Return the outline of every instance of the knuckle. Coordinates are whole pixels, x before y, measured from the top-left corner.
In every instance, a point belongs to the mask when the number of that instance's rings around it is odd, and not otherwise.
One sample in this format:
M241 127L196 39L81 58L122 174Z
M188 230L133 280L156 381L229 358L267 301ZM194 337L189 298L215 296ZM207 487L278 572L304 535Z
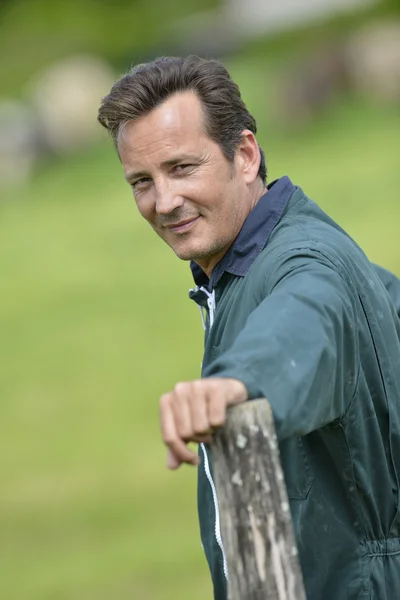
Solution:
M180 437L180 439L186 440L190 440L192 438L193 434L193 430L189 425L185 424L180 424L178 427L178 433Z
M204 436L209 434L210 433L210 429L209 425L204 423L205 424L198 424L194 429L194 435L197 436Z
M221 427L224 425L225 421L225 419L223 415L220 416L218 415L219 416L215 416L211 419L211 423L212 427L217 428Z
M225 408L225 403L221 401L215 403L210 407L209 418L212 427L220 427L224 424L226 419Z
M208 377L203 380L207 383L208 387L216 387L214 386L218 383L218 379L214 377Z
M192 383L193 390L196 392L202 392L204 389L204 380L200 380L202 379L198 380L194 380Z
M174 392L178 395L184 394L186 391L188 386L187 382L180 382L176 384L174 388Z
M226 384L226 380L221 378L210 378L209 380L210 386L213 391L223 391Z

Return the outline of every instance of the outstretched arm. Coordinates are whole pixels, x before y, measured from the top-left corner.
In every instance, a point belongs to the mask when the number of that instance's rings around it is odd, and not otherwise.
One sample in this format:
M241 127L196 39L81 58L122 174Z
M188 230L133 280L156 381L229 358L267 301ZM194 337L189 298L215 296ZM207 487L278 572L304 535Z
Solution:
M356 319L351 290L342 276L316 252L305 251L304 255L287 255L280 265L272 291L250 315L244 327L230 348L209 365L202 380L179 383L172 392L163 396L160 403L161 428L164 441L168 447L168 466L175 469L183 462L197 464L196 455L187 448L188 441L207 441L214 427L223 425L227 406L244 401L248 398L267 397L272 407L278 438L282 439L295 435L304 435L334 420L344 414L354 394L357 375L358 355Z
M244 383L250 398L266 397L271 404L275 420L278 438L282 439L295 435L304 435L336 419L344 414L355 392L358 364L358 339L356 323L356 312L352 292L344 278L322 257L307 250L303 256L289 254L279 268L279 278L275 283L273 290L250 315L245 326L229 350L218 357L205 372L205 377L235 377Z

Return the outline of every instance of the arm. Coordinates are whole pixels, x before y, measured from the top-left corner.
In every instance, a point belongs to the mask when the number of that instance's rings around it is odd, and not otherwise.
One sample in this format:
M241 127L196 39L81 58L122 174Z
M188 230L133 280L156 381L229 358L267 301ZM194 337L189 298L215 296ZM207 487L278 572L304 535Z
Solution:
M188 441L209 442L213 428L224 425L227 407L251 398L266 397L271 404L278 436L281 440L294 435L304 435L342 416L350 403L355 391L359 359L357 341L356 312L352 299L352 293L344 279L330 264L317 253L305 250L302 255L288 254L280 264L272 289L250 315L244 327L230 348L209 365L202 380L178 383L172 391L162 396L160 402L160 416L162 436L168 448L167 465L175 470L183 462L197 464L199 459L187 446Z
M267 296L250 316L245 326L230 349L213 362L205 372L206 377L227 377L236 378L244 384L250 398L266 397L271 403L279 439L295 435L304 435L336 419L345 413L354 393L358 366L358 354L355 310L350 289L345 281L331 265L316 253L301 256L288 255L280 269L281 274L275 283L271 294Z

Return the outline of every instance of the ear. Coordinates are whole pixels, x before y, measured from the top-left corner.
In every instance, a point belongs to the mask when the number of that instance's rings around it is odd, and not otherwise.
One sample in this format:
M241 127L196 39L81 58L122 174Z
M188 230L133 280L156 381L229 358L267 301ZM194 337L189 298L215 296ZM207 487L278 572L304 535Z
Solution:
M253 133L249 130L244 130L241 135L241 140L235 154L235 159L236 165L242 175L243 175L245 183L250 184L256 180L258 173L261 158L258 143Z

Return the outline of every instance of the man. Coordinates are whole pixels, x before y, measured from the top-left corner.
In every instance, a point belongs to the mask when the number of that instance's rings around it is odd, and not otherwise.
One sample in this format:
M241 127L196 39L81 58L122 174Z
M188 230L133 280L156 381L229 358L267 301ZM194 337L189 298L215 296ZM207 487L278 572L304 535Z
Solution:
M189 295L206 312L204 357L201 380L179 383L159 401L162 435L168 449L167 464L173 470L183 463L198 464L198 504L202 540L213 579L215 599L226 600L226 570L209 449L213 429L223 425L227 407L257 397L268 397L273 411L308 600L393 599L400 596L400 319L400 282L390 273L372 265L353 240L286 177L266 186L265 158L255 138L256 124L224 67L215 61L192 58L164 58L137 67L115 84L99 110L99 120L113 136L127 181L132 188L139 211L179 258L190 261L196 286ZM186 447L189 441L200 442L199 457Z

